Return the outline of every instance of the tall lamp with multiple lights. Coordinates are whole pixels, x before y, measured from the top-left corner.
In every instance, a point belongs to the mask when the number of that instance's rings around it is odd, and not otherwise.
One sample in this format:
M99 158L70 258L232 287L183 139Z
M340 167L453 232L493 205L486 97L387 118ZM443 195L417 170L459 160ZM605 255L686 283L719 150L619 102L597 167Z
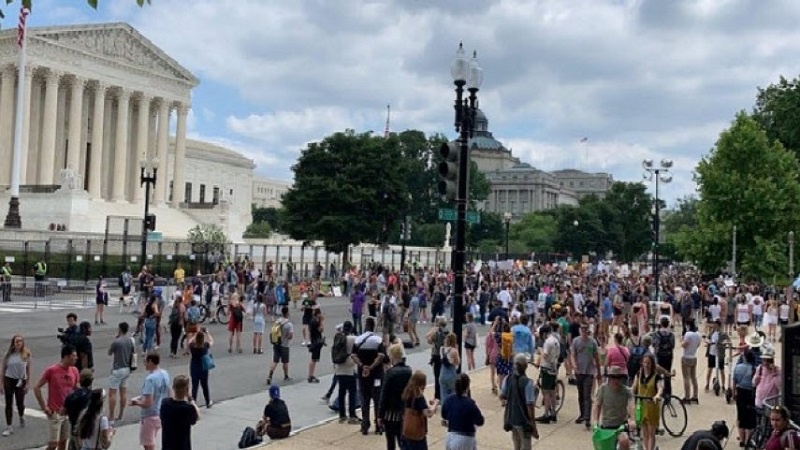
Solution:
M478 62L476 52L470 61L464 53L463 44L459 44L456 56L451 66L451 73L455 86L456 98L454 106L455 114L455 129L459 134L457 152L445 144L441 151L445 160L440 164L439 171L442 178L438 190L456 203L456 217L455 244L452 256L452 267L454 271L454 288L453 331L457 338L459 355L462 349L462 330L464 319L464 307L466 256L466 211L468 199L468 177L470 164L468 142L473 135L477 103L477 94L483 79L483 71ZM464 97L465 85L469 95Z
M652 159L645 159L642 163L644 171L643 178L648 181L655 181L655 199L653 213L653 245L652 249L653 259L653 272L655 288L655 296L654 300L658 300L660 296L659 252L660 238L660 218L659 183L669 183L673 180L670 171L673 165L672 160L664 159L660 160L660 166L656 167Z
M155 185L157 178L157 173L159 162L157 158L148 153L140 160L140 185L145 187L144 211L141 241L141 265L146 264L148 232L155 230L156 215L149 213L151 186Z
M511 212L505 212L503 216L503 220L505 225L505 260L509 260L509 235L510 223L513 216Z

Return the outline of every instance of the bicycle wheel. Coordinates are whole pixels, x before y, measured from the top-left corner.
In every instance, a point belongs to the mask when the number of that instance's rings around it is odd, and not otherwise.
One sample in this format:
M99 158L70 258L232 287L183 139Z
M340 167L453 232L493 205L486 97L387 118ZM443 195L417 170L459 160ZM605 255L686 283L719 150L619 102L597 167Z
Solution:
M565 396L565 387L563 382L559 379L556 383L555 396L556 394L555 403L555 411L557 415L562 408L564 404Z
M198 307L200 312L199 323L204 323L208 316L209 316L209 312L207 307L205 305L201 304Z
M688 416L685 406L677 396L671 395L668 399L662 403L661 414L662 423L667 432L674 437L682 436L685 431L688 423Z
M216 318L219 323L225 325L227 325L229 320L229 314L227 306L223 304L218 307L216 313Z

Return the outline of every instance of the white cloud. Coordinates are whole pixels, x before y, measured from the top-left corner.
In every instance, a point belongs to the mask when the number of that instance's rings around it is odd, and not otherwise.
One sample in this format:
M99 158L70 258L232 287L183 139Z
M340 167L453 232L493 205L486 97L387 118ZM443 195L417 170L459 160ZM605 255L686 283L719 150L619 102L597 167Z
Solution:
M738 111L752 109L757 88L776 81L781 74L793 78L800 70L800 60L786 56L800 54L800 1L776 0L767 7L759 2L726 0L668 1L622 0L467 0L456 3L397 0L312 0L239 2L216 0L159 0L149 7L113 6L110 13L127 20L206 82L220 83L233 89L240 98L224 99L236 108L213 109L222 99L209 100L200 114L206 121L225 121L231 142L245 142L264 164L275 164L278 171L287 171L301 146L346 128L382 132L386 103L392 103L392 129L415 128L452 135L452 85L448 68L459 39L467 49L477 48L486 75L479 97L494 134L525 161L547 170L579 165L588 170L611 172L617 179L639 180L641 158L676 160L675 181L663 191L674 198L692 192L691 170ZM586 135L590 138L588 158L577 141Z

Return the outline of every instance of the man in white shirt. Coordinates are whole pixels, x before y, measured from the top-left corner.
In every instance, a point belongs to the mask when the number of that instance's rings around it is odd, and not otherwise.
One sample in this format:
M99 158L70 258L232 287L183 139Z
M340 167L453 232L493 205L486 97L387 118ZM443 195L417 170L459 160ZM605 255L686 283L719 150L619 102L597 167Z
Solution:
M512 301L512 297L509 291L510 287L510 284L506 285L505 289L501 290L497 295L497 300L501 302L502 308L508 310L509 306Z
M681 344L683 350L683 354L681 360L681 365L684 388L684 394L683 403L698 403L697 362L697 351L703 340L698 332L694 318L689 318L684 324L687 331L684 335Z
M584 298L578 287L575 287L573 293L573 307L575 311L583 313Z

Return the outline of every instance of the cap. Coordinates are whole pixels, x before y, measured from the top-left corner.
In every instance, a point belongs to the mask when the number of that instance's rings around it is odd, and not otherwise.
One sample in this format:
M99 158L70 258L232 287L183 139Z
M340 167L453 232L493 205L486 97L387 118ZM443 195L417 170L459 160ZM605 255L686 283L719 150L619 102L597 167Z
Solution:
M269 391L269 397L272 399L279 399L280 397L280 389L278 385L274 384L270 386Z

